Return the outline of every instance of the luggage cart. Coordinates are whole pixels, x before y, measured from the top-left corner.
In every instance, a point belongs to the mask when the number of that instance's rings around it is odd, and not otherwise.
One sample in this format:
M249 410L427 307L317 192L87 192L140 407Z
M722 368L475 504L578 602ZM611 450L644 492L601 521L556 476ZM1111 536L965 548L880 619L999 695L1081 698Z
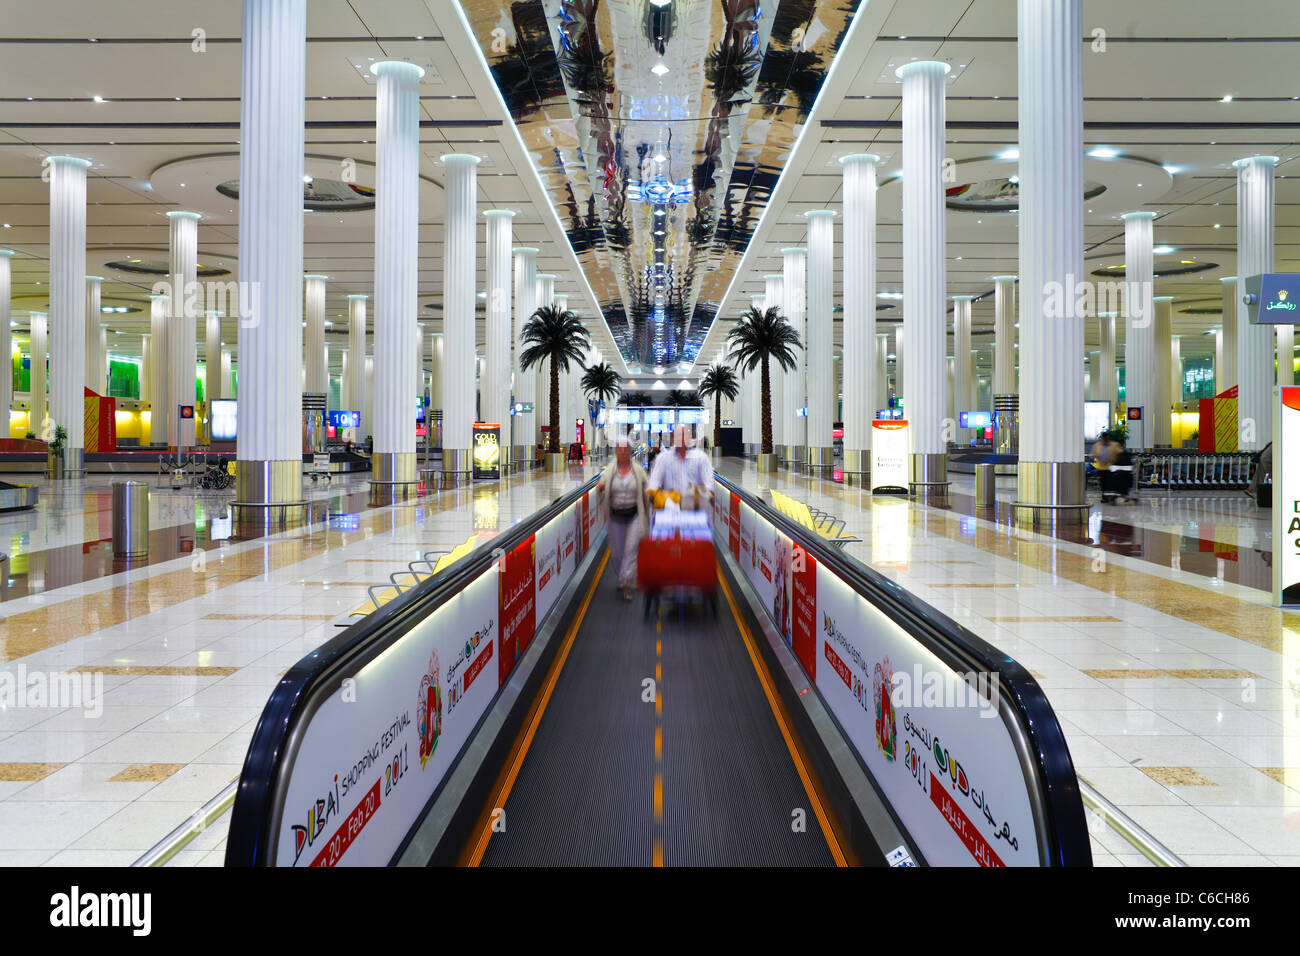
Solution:
M679 592L702 594L710 606L713 616L717 617L717 559L707 510L657 510L652 513L651 531L639 542L637 562L638 586L645 594L644 615L648 620L653 609L658 610L664 593Z

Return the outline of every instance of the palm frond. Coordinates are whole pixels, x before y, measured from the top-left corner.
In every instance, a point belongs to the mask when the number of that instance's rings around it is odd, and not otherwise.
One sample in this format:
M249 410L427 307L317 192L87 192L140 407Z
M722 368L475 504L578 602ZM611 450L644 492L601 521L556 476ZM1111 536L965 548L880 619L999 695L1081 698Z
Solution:
M795 349L802 349L803 345L794 329L790 326L777 307L762 310L751 308L742 315L739 322L727 336L731 347L731 363L748 374L766 359L774 362L787 372L796 366Z

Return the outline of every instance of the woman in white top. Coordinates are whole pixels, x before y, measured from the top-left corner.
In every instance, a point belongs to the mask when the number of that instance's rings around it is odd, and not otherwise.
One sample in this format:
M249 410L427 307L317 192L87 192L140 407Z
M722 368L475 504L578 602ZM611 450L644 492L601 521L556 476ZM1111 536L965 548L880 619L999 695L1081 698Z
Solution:
M635 585L637 550L640 539L648 530L649 522L646 489L647 477L645 471L631 460L631 446L626 436L620 436L616 443L616 460L607 467L597 486L598 491L603 492L602 501L612 564L618 578L618 586L625 600L631 601Z

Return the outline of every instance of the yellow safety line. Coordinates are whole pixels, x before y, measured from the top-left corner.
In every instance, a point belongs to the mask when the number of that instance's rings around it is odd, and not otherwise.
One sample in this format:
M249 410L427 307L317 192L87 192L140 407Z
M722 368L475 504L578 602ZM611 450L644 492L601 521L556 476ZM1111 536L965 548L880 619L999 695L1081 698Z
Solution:
M494 798L485 809L482 831L468 862L469 866L476 867L480 864L492 835L492 809L499 807L504 807L545 711L550 698L609 559L609 554L606 550L577 614L565 635L564 641L547 677L546 682L523 739L517 747L514 758L504 779L498 787Z
M741 616L735 600L719 568L717 575L725 596L731 608L743 641L774 716L777 722L801 781L808 796L837 867L846 867L848 863L820 799L817 794L810 774L789 730L773 690L770 673L759 655L750 633Z

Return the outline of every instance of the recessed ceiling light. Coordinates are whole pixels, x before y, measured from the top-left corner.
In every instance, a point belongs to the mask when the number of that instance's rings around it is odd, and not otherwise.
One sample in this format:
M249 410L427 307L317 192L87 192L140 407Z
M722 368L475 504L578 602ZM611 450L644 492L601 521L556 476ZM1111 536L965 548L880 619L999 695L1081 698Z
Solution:
M1159 255L1166 255L1171 254L1176 251L1176 248L1168 245L1161 245L1153 248L1153 253Z
M1007 160L1017 160L1021 157L1018 148L1010 148L1003 151L999 156L1000 159Z
M1089 157L1100 159L1112 159L1119 155L1117 150L1111 147L1099 146L1088 152Z
M313 181L313 176L307 174L302 177L304 184L311 184Z
M1225 103L1229 103L1233 101L1233 96L1230 94L1224 96L1220 102Z
M658 63L650 69L652 73L658 76L663 76L670 72L669 67L662 63Z
M92 96L95 103L101 103L105 102L103 97L99 95Z
M1218 229L1222 227L1220 223L1215 223L1213 226L1214 229Z

